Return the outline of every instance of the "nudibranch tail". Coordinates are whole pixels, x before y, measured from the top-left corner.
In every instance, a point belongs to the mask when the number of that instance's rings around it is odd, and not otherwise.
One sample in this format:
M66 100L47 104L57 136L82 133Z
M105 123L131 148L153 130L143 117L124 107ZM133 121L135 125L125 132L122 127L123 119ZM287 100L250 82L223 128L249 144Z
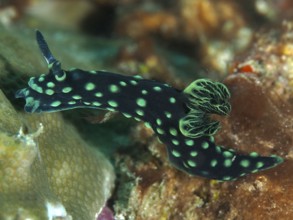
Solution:
M127 117L133 117L138 120L145 121L147 126L151 127L160 139L166 146L171 164L191 175L196 175L219 180L233 180L241 176L273 167L282 162L282 158L276 156L262 157L253 152L249 155L240 155L233 151L217 145L214 141L213 135L217 132L220 126L219 122L211 119L209 114L228 115L231 109L229 102L230 94L225 85L205 79L200 79L192 82L182 93L168 85L134 76L126 76L104 71L86 71L78 69L66 70L61 69L61 64L52 55L46 42L41 33L37 31L37 39L40 49L48 64L50 73L29 79L28 87L16 92L16 97L26 99L25 112L49 112L65 110L76 108L94 108L120 112Z
M248 174L257 172L271 168L283 162L283 158L276 156L264 157L259 155L255 152L253 152L248 155L241 155L232 150L216 145L212 136L205 136L193 139L191 138L186 138L175 141L170 141L168 144L168 153L169 159L174 166L183 171L189 174L201 176L222 181L231 181Z

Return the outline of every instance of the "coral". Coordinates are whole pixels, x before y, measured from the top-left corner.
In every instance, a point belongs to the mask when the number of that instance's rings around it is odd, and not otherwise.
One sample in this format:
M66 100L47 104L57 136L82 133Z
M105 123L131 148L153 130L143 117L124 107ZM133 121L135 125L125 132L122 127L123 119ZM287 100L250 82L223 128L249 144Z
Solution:
M104 157L101 153L95 151L84 142L77 134L75 130L72 126L65 123L60 115L56 114L44 115L18 115L13 109L3 94L1 94L0 147L0 170L1 174L0 183L0 196L1 194L0 207L0 219L9 219L17 216L22 218L41 219L45 219L49 216L57 216L61 219L93 219L102 209L110 195L113 187L114 175L112 166ZM39 132L34 135L21 130L16 132L17 127L20 128L20 121L24 122L30 131L38 131L39 123L43 123L43 133Z
M49 142L45 135L40 135L37 139L40 146L40 154L45 156L44 164L47 169L48 177L51 189L55 192L65 206L67 211L73 216L73 219L92 219L100 210L110 196L113 185L114 177L113 170L109 162L98 152L87 146L87 144L77 135L75 130L71 126L64 124L61 118L54 114L44 115L41 119L37 116L29 115L26 119L32 123L38 120L45 125L44 132L50 137Z

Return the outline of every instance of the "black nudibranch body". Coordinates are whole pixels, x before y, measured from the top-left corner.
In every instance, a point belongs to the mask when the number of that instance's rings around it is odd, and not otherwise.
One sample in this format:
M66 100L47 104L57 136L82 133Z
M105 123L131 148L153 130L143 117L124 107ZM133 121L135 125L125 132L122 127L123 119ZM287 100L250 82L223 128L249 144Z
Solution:
M219 122L210 119L209 114L228 115L231 109L229 102L230 94L225 85L205 79L199 79L190 84L185 90L181 92L167 85L151 80L143 79L138 76L126 76L105 71L86 71L78 69L68 70L63 70L59 61L54 58L50 51L48 46L41 33L37 31L37 41L41 51L48 65L49 73L38 77L32 77L28 83L29 87L17 91L16 97L26 99L25 112L49 112L65 110L76 108L90 108L105 109L111 111L119 111L127 117L132 117L144 121L147 126L151 127L159 138L166 146L171 164L191 175L197 175L208 178L220 180L233 180L246 174L253 173L273 167L283 162L282 158L275 156L263 157L254 152L247 155L241 155L230 149L215 144L213 136L219 128Z

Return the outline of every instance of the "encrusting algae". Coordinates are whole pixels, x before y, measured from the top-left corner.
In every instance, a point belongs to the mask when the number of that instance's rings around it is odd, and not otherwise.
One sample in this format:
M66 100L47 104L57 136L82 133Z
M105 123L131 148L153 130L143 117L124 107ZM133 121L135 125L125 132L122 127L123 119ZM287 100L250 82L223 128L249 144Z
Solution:
M34 220L41 219L58 219L67 220L74 219L87 220L96 218L110 196L114 180L114 173L111 164L99 153L90 148L77 134L73 127L64 123L63 119L57 114L31 115L18 115L14 110L3 94L0 94L1 115L6 117L0 117L0 219L30 219ZM29 133L21 125L20 120L15 120L20 118L29 129ZM14 121L18 123L10 123Z

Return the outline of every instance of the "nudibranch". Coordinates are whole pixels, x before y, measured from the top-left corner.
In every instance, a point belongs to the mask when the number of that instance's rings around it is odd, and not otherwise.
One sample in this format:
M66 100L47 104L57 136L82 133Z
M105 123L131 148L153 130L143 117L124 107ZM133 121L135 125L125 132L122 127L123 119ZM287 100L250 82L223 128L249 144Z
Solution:
M146 125L152 128L158 137L166 146L171 164L177 168L189 174L225 181L232 180L250 173L253 173L273 167L281 163L283 159L277 156L261 156L254 152L247 155L241 155L232 150L216 144L213 136L219 128L219 122L212 120L209 114L228 115L231 109L229 102L230 94L226 86L218 82L214 82L206 79L200 79L193 82L182 92L166 84L151 80L144 79L138 76L127 76L105 71L86 71L79 69L63 70L59 61L55 59L41 33L37 30L36 37L40 49L48 65L49 73L38 77L32 77L28 83L29 87L17 91L16 97L26 99L25 112L51 112L79 108L94 108L120 112L127 117L133 117L138 120L144 121Z

